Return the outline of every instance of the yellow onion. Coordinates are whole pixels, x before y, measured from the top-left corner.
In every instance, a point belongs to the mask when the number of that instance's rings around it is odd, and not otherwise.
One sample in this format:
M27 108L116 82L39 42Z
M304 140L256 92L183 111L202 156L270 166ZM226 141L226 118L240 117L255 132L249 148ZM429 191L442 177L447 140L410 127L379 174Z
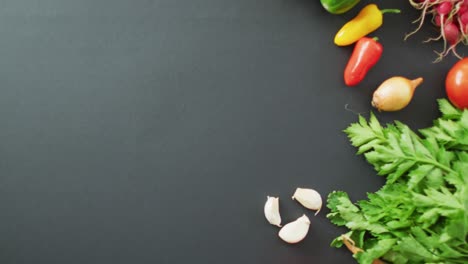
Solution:
M380 111L397 111L402 109L408 105L413 97L414 91L423 81L422 77L412 80L400 76L396 76L388 79L381 84L376 90L373 95L372 106L376 108Z

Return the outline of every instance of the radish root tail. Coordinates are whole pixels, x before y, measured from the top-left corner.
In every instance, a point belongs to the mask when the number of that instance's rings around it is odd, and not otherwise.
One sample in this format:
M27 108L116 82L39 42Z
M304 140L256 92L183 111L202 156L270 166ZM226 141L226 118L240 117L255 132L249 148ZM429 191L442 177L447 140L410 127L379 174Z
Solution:
M431 37L424 40L423 43L443 40L443 47L442 51L433 51L437 54L437 58L432 62L436 63L441 61L446 56L451 53L456 57L462 59L464 54L460 55L457 50L457 45L461 44L468 45L468 26L464 26L458 13L464 1L460 0L451 0L453 6L449 13L440 14L437 8L440 4L445 2L448 0L426 0L422 1L414 0L408 0L411 5L416 9L421 11L421 15L415 20L411 22L418 25L415 30L405 35L404 39L405 41L420 30L427 19L426 18L427 14L432 16L431 22L438 25L440 33L437 37ZM458 25L459 34L454 39L452 31L446 34L446 30L445 26L448 25L453 28L453 24Z

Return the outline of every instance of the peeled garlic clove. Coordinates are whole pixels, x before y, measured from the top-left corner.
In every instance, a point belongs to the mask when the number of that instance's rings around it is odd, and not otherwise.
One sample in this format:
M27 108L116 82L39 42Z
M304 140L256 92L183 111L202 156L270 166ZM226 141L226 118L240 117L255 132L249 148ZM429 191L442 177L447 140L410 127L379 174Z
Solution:
M297 243L303 240L306 236L308 232L310 224L310 222L309 218L305 215L302 216L295 221L294 221L287 224L279 231L279 237L286 242L292 244Z
M269 223L276 226L281 227L281 217L279 211L279 198L275 197L269 197L268 195L264 208L264 212L265 216Z
M318 211L314 214L316 215L318 214L322 206L322 199L319 193L313 189L297 188L292 198L294 200L296 200L305 207L312 210L316 210Z

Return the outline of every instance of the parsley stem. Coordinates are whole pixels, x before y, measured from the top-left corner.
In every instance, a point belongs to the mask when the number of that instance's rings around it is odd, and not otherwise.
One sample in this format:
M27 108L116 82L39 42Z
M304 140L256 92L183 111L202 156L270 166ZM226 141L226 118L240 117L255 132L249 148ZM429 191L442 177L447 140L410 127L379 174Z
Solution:
M449 167L446 166L436 161L431 160L429 159L425 159L413 157L404 156L403 158L409 159L417 162L430 164L435 166L436 167L437 167L448 172L457 173Z

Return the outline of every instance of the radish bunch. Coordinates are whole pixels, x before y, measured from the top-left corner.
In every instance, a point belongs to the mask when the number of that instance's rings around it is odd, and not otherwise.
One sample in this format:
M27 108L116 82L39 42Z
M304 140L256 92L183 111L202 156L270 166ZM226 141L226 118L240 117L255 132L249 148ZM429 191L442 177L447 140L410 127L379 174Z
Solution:
M432 23L436 26L440 28L440 34L436 37L427 39L425 42L444 40L444 48L442 52L435 52L439 55L435 62L442 60L445 56L451 52L457 57L462 58L457 52L456 48L460 43L468 46L468 0L409 0L410 4L416 9L421 10L422 14L414 23L419 23L419 26L412 32L406 35L405 40L410 36L417 32L421 28L425 21L426 16L432 16Z

